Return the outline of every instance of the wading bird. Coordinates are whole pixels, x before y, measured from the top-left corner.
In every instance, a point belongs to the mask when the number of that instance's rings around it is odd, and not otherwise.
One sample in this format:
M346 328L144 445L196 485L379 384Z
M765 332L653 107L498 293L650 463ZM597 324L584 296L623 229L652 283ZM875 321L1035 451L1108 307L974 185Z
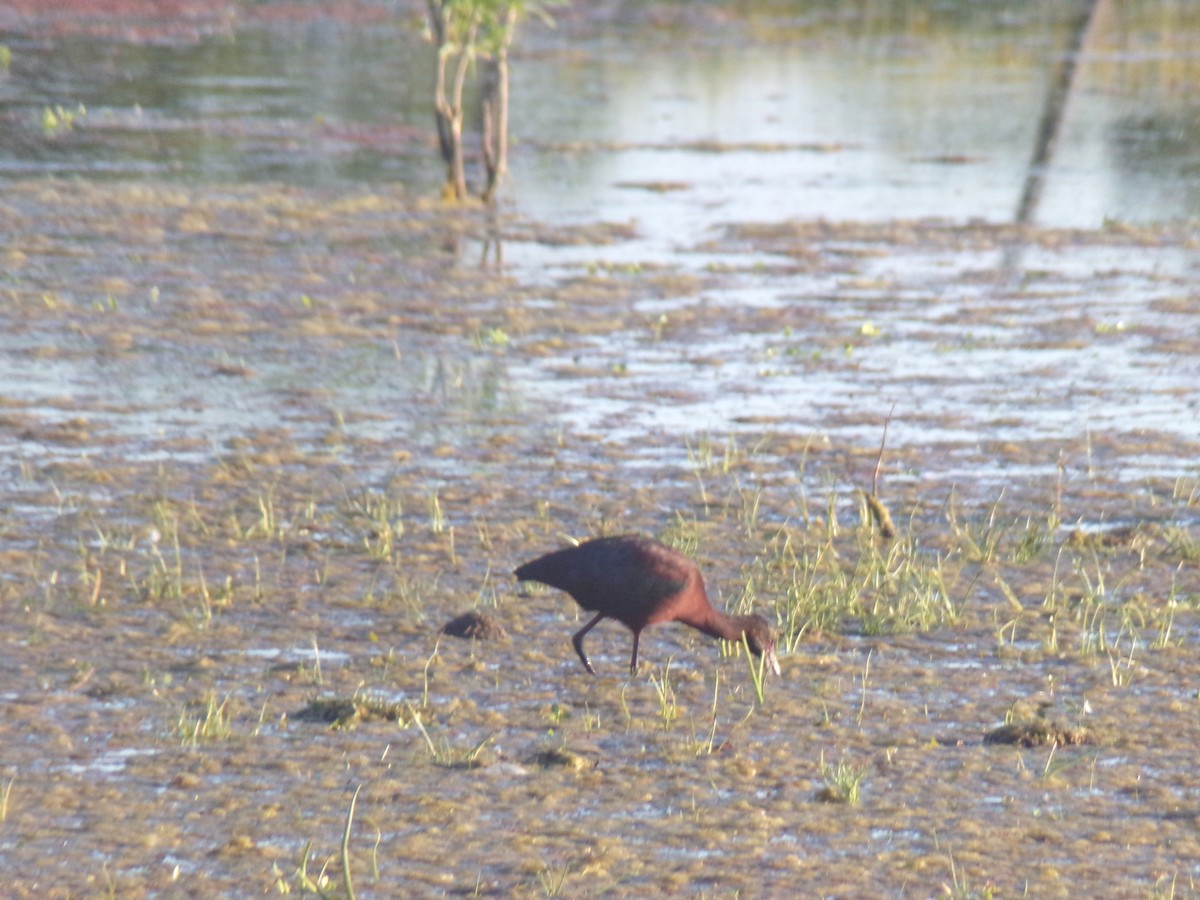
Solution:
M769 667L778 675L780 670L775 653L775 632L761 615L728 616L715 609L708 600L700 571L691 559L653 539L633 534L596 539L546 554L515 569L517 579L540 582L568 593L583 609L597 613L571 639L587 671L596 674L582 646L585 635L604 618L617 619L634 633L630 672L636 673L640 633L649 625L666 622L680 622L715 638L740 642L744 635L752 652L764 657Z

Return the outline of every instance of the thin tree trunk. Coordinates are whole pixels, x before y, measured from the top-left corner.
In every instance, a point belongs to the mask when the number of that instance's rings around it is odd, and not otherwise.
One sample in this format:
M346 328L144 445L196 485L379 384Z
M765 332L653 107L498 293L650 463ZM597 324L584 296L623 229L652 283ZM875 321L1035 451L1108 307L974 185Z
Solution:
M435 84L434 88L435 118L438 133L440 153L444 161L448 162L452 153L452 145L449 124L451 117L449 108L445 98L447 53L445 48L446 40L446 17L445 3L438 0L428 0L428 9L431 32L435 49Z
M1022 225L1032 222L1041 199L1045 183L1046 169L1054 155L1078 66L1085 49L1092 24L1096 18L1102 0L1089 0L1079 8L1070 30L1068 45L1049 88L1038 128L1035 146L1016 214L1016 221Z
M456 50L449 43L449 30L447 0L427 0L432 34L437 49L435 83L435 119L438 133L440 152L447 169L443 195L449 201L461 201L467 194L462 144L463 95L470 57L465 47L473 46L478 27L478 20L472 22L467 40ZM458 56L452 85L447 85L447 68L455 51Z
M483 155L485 170L485 185L481 198L488 203L493 203L500 183L507 170L509 101L509 69L508 52L515 32L516 10L511 7L507 10L503 41L493 58L489 60L484 75L483 98Z
M481 133L482 156L485 172L485 187L483 196L486 201L496 179L498 149L497 126L499 95L500 64L498 57L491 57L481 66L481 112L482 118Z
M465 48L474 46L478 23L477 19L471 23L468 37L463 46L458 49L458 57L451 103L452 117L450 123L452 150L448 164L448 174L445 192L448 198L456 202L464 200L467 194L462 138L463 110L463 96L466 77L472 59Z
M445 71L448 58L448 54L439 50L437 57L437 62L435 86L435 119L438 133L440 154L444 162L449 164L453 157L453 111L445 96L445 84L446 80Z

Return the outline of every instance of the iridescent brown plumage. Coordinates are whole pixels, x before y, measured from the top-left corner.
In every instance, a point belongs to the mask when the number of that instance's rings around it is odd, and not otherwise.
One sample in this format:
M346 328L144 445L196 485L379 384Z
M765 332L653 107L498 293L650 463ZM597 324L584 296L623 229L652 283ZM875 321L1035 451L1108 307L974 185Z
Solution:
M596 674L583 649L583 637L604 618L617 619L634 633L630 672L636 673L640 633L648 626L664 622L680 622L713 637L740 642L745 635L752 651L763 656L776 675L780 672L774 649L775 633L762 616L728 616L713 608L707 597L702 576L692 559L654 540L637 535L625 535L592 540L544 555L514 570L518 579L537 581L567 592L583 609L597 613L573 637L572 642L587 671Z

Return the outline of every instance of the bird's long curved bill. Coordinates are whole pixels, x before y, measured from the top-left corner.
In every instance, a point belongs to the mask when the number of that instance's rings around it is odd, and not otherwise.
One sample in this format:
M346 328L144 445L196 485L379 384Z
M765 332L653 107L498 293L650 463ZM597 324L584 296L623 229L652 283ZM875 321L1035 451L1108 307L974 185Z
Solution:
M773 646L764 652L763 657L766 664L776 676L781 676L781 669Z

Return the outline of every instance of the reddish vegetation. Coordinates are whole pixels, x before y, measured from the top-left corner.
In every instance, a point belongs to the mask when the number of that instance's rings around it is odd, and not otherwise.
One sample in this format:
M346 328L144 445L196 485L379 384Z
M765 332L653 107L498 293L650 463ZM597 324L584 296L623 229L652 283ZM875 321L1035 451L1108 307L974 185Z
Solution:
M113 39L134 43L190 43L214 34L232 34L235 28L248 22L290 24L311 19L330 19L349 24L361 24L392 19L397 15L395 10L359 0L334 0L317 5L288 2L247 4L206 0L57 0L52 5L40 0L7 0L0 8L0 31L40 36L80 36Z

